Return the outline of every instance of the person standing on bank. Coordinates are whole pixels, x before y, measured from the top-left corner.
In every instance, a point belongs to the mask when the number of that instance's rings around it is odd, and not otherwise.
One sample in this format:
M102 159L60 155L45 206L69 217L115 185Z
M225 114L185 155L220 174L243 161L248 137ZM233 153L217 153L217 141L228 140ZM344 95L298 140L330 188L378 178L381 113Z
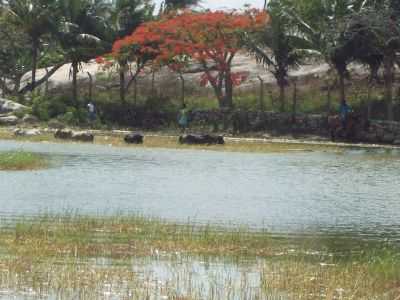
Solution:
M339 114L341 122L343 128L346 128L347 126L348 115L351 111L351 107L347 104L346 100L343 100L340 105L339 110Z
M96 120L96 111L95 106L91 100L87 105L88 113L89 122L92 123Z
M182 132L184 132L188 126L188 111L185 104L183 104L181 110L179 111L178 120L178 124Z

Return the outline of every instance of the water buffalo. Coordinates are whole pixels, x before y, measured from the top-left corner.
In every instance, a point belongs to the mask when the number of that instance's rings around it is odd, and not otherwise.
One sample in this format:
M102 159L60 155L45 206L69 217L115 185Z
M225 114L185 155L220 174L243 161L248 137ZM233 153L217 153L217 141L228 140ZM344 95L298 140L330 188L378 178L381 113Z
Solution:
M73 140L87 142L93 142L94 140L94 135L88 132L73 132L72 137Z
M55 138L62 139L70 139L72 138L72 134L73 134L71 130L62 129L58 129L55 133L54 136Z
M131 144L143 144L143 135L136 133L130 133L126 135L125 134L124 140L126 143Z
M224 140L223 136L214 136L206 134L204 135L200 135L186 134L188 135L183 135L179 137L179 143L184 144L194 144L203 145L220 144L224 144Z
M64 129L60 129L55 132L54 137L60 139L70 139L78 141L89 142L93 142L94 140L94 135L90 133L85 131L79 132L74 132L70 130Z

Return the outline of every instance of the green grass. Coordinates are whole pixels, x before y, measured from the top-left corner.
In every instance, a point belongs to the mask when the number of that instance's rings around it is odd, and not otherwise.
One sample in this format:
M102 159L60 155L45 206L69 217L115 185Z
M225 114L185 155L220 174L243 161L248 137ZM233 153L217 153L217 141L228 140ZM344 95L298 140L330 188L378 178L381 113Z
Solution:
M7 152L0 152L0 170L31 170L44 168L48 166L48 163L44 157L38 154L22 151L11 151Z

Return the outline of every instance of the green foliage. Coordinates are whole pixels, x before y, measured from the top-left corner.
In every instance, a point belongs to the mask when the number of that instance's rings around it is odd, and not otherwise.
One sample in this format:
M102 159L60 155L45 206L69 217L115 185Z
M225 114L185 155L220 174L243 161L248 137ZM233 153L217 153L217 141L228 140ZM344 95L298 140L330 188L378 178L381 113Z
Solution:
M110 31L112 39L111 43L115 41L115 39L123 37L132 33L140 24L153 18L154 5L148 0L115 0L115 5L112 9L112 14L110 20L110 27L107 29Z
M0 41L1 39L0 48L0 88L5 90L6 94L16 94L17 92L23 75L31 69L31 50L25 46L29 41L29 37L25 34L17 27L11 23L5 18L0 18Z
M66 113L68 109L68 104L70 104L69 98L67 98L64 96L53 97L39 96L35 96L32 101L32 113L36 116L43 121L47 121L58 116Z
M164 4L166 10L181 9L186 8L190 6L194 6L199 4L200 0L165 0Z

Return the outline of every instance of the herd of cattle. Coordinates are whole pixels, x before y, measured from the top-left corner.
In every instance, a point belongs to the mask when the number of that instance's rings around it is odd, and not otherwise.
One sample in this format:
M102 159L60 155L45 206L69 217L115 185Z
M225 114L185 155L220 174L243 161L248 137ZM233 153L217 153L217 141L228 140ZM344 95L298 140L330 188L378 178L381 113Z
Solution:
M178 140L180 144L197 145L203 145L224 144L224 137L206 134L199 135L195 134L187 134L179 136ZM60 129L55 132L54 137L58 139L71 140L86 142L94 142L94 136L92 133L84 131L80 132L75 132L71 130ZM124 136L124 141L128 144L143 144L144 138L143 134L137 133L129 133Z

